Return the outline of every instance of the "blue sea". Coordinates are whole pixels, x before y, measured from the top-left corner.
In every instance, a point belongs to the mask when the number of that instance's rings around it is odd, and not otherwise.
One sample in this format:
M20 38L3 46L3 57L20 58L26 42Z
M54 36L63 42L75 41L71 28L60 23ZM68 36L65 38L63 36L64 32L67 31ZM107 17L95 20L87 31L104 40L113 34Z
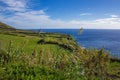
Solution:
M58 33L69 34L73 36L77 41L79 45L84 47L87 48L95 48L99 49L104 47L105 49L106 50L110 52L111 56L116 56L120 58L120 30L110 30L94 29L84 29L81 35L78 35L79 29L43 29L43 32L54 32Z

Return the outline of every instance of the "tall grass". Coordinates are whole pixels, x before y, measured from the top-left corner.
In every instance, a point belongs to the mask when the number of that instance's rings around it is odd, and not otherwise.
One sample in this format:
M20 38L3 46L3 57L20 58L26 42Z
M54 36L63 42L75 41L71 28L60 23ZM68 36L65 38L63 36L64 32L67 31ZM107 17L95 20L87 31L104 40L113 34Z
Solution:
M33 50L31 53L33 54L27 54L23 51L22 47L17 47L19 48L14 47L14 43L11 41L6 45L3 48L1 44L0 51L0 80L39 80L89 80L96 79L100 80L109 79L108 75L107 77L109 66L109 54L104 51L104 49L99 50L95 49L94 50L90 49L84 49L80 48L74 53L67 53L63 51L59 54L57 52L55 53L51 51L47 50L46 52L44 49L40 49L40 51ZM24 44L27 42L24 42L23 46L25 46Z

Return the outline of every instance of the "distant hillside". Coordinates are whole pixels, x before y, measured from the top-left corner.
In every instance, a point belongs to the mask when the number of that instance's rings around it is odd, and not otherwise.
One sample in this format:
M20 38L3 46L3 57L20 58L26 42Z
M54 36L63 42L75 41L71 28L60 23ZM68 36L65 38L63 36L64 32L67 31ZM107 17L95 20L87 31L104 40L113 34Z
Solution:
M2 22L0 22L0 28L5 29L16 29Z
M16 34L17 33L26 34L35 33L33 31L25 30L13 28L13 27L9 25L2 22L0 22L0 33L1 33L5 34L3 33L8 34Z

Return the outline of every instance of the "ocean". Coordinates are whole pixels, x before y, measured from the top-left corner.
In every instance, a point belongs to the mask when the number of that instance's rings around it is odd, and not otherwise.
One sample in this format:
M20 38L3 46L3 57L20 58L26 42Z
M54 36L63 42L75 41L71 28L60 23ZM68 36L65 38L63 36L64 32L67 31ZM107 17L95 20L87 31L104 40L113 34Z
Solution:
M115 56L119 58L120 58L120 30L110 30L94 29L84 29L81 35L78 35L79 29L44 29L41 31L46 32L53 32L65 34L69 34L73 36L77 41L80 46L87 48L98 48L96 49L104 48L105 50L110 52L111 56ZM36 29L35 31L37 31Z

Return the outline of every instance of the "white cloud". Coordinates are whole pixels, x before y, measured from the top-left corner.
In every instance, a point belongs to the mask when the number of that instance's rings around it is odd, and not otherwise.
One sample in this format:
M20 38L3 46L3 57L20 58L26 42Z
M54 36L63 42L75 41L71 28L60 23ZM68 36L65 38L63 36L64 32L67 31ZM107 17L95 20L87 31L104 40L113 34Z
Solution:
M116 18L119 16L117 15L110 15L111 17Z
M93 20L89 21L75 20L66 21L60 20L55 20L51 19L51 17L45 14L45 13L43 10L44 14L38 14L40 15L36 14L33 14L32 10L31 12L19 13L15 13L17 14L11 17L7 17L7 19L5 16L1 16L0 18L2 22L3 21L12 25L16 27L17 28L24 28L22 29L28 28L32 28L30 29L37 28L35 29L44 28L81 28L79 27L83 26L83 28L96 29L120 29L120 18L106 18ZM37 10L36 12L34 13L37 13ZM38 11L38 12L42 12L40 11Z
M120 29L120 18L102 18L104 19L99 19L87 22L87 23L84 25L88 27L85 28L89 28L102 29Z
M114 18L120 17L119 16L115 14L105 13L107 14L103 14L108 16Z
M93 15L91 13L81 13L80 16L86 16Z
M26 8L27 7L26 2L25 0L0 0L2 2L7 5L4 9L6 10L13 11L24 11Z

